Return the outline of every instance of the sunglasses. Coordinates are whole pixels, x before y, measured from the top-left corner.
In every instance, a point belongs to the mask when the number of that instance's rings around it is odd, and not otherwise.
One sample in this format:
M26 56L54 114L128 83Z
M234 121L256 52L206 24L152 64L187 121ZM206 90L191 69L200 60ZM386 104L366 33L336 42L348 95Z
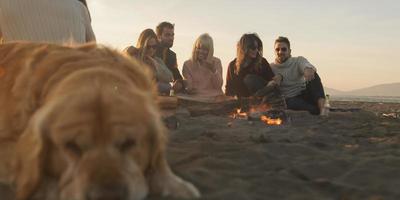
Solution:
M157 45L149 45L145 48L150 49L156 49L157 47Z
M249 48L251 50L259 50L259 47L255 45L250 45Z
M288 49L285 47L281 48L276 48L275 51L277 52L281 51L282 52L286 52Z

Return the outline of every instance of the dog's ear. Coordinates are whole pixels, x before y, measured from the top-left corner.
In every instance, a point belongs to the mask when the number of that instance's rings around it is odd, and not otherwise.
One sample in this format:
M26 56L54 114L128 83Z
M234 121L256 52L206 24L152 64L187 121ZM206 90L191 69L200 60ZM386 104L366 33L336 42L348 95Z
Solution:
M150 193L163 196L171 196L179 198L196 198L200 197L199 191L190 183L181 179L181 178L174 174L171 169L166 160L165 154L166 138L167 130L160 119L158 125L152 127L154 132L150 135L151 139L150 140L149 150L150 154L150 163L147 171L146 172L146 178L150 189Z
M30 198L36 191L39 186L42 177L44 160L45 160L46 145L44 121L44 112L37 112L31 119L27 127L22 134L19 139L17 144L16 153L16 157L14 177L14 183L16 187L16 200L25 200Z

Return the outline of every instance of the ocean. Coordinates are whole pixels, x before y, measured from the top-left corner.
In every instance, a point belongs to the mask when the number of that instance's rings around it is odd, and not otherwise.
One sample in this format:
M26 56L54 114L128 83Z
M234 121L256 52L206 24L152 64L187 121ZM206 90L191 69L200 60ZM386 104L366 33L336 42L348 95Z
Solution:
M352 101L369 102L373 102L392 103L400 103L400 97L398 96L392 96L394 97L388 96L340 96L330 95L330 99L334 101Z

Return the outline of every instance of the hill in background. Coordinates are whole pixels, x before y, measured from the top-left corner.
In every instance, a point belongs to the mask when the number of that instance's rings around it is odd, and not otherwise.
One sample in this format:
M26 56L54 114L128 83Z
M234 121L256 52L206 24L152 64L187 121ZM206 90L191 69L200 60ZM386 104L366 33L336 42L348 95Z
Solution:
M391 97L396 96L400 97L400 83L392 83L388 84L382 84L365 88L348 91L342 91L326 87L325 88L325 93L335 96L393 96Z

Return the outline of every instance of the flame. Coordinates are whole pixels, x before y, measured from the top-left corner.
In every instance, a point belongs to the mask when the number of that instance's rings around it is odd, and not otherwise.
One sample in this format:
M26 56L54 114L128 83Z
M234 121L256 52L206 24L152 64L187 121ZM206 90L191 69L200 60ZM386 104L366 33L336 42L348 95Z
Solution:
M262 105L251 106L249 110L249 113L261 112L265 112L271 109L271 106L267 104L260 104Z
M239 107L237 110L236 108L236 113L233 113L233 118L247 118L248 116L246 112L241 112L241 110Z
M236 109L236 112L234 112L231 114L232 118L237 119L248 119L249 115L251 116L254 114L256 114L252 117L256 116L260 116L260 120L266 124L269 125L281 125L283 122L283 120L279 118L274 119L269 117L266 115L257 115L260 114L264 111L266 111L270 109L270 106L265 104L264 105L258 106L254 106L250 107L249 112L241 112L243 111L239 108Z
M282 120L280 118L274 119L267 117L269 116L262 115L260 119L265 123L269 125L280 125L282 124Z

